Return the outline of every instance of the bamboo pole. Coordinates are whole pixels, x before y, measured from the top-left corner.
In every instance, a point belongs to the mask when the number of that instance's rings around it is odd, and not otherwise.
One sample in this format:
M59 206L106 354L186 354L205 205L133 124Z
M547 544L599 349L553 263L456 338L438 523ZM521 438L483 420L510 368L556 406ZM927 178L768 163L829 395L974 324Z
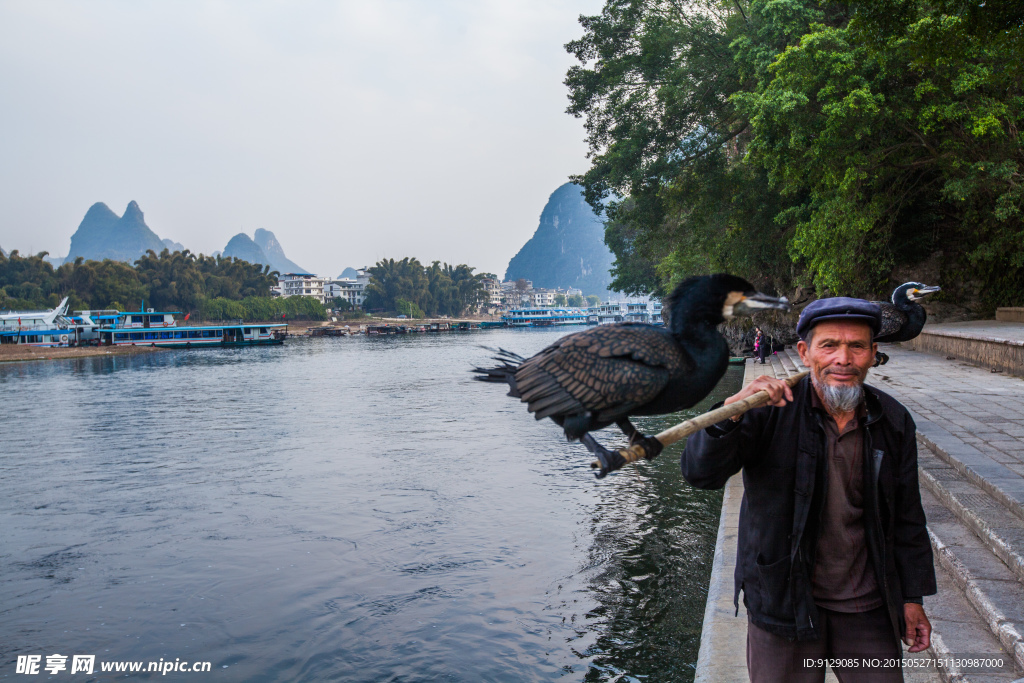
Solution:
M768 404L769 396L767 391L762 390L740 401L725 405L680 423L661 432L654 437L665 447L669 446L696 432L722 421L742 414L750 410ZM649 457L643 443L637 443L625 449L614 452L628 464ZM809 374L805 371L782 380L791 388ZM594 461L590 466L595 469L602 469L602 474L608 471L599 461Z

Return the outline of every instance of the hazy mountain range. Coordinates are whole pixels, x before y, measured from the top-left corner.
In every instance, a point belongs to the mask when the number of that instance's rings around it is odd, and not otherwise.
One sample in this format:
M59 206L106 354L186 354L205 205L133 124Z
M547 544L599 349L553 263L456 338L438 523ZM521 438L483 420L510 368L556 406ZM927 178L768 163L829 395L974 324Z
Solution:
M55 266L78 257L90 260L100 260L107 259L133 262L151 250L158 254L165 248L171 251L184 251L184 245L168 238L161 239L145 222L143 213L136 201L130 201L122 217L115 214L105 203L99 202L90 207L71 239L71 247L67 257L48 257L48 261ZM280 243L270 230L256 229L253 240L243 233L234 236L220 254L230 256L254 263L264 264L281 273L306 271L287 258Z
M584 200L580 186L566 182L551 195L540 216L539 226L531 238L510 261L505 276L505 280L528 279L538 288L573 287L581 289L585 295L594 294L606 299L611 280L610 269L615 258L604 242L604 222Z

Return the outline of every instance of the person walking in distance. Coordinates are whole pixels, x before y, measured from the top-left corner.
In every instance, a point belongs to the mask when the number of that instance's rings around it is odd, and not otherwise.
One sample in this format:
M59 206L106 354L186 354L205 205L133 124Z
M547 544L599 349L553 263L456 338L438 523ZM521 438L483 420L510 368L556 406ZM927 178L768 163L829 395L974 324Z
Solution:
M759 329L758 332L760 338L758 352L758 356L761 364L765 364L765 360L770 348L770 344L767 335Z
M772 403L691 435L680 460L685 480L702 489L721 488L734 473L743 472L744 493L739 520L734 602L742 591L748 619L746 648L748 673L751 682L821 683L827 660L836 660L833 670L841 682L902 682L900 639L915 653L930 647L931 626L923 608L923 597L936 593L934 565L918 483L916 427L907 409L890 396L864 383L877 351L873 338L882 325L879 306L863 300L838 297L815 301L804 309L797 326L797 350L811 374L791 389L782 380L761 376L723 403L733 403L764 389ZM890 666L863 666L876 659Z

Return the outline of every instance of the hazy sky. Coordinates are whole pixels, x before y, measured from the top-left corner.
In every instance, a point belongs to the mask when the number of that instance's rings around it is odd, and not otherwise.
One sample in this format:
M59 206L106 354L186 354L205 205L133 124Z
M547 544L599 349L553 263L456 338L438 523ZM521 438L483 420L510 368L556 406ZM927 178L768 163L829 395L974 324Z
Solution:
M239 231L273 230L290 258L313 272L331 275L387 257L449 261L503 274L509 259L533 233L547 197L572 174L587 170L581 122L564 113L567 103L563 77L572 60L562 45L583 34L576 17L599 12L603 0L367 0L335 2L36 1L0 1L0 247L65 256L71 236L90 205L102 200L120 215L130 200L138 201L152 230L197 251L213 253Z

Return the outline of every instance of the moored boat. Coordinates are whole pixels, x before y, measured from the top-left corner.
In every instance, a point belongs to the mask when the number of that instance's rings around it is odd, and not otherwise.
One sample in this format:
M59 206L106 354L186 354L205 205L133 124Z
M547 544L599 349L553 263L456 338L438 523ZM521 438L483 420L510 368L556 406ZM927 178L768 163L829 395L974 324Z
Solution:
M543 327L561 325L580 325L587 324L587 315L579 309L553 308L522 308L520 309L512 309L502 316L502 321L505 326L512 327Z
M99 342L104 345L141 345L172 348L222 347L282 344L286 336L287 325L282 323L237 323L217 325L179 325L175 316L177 312L156 312L151 309L146 311L117 313L111 323L99 328Z

